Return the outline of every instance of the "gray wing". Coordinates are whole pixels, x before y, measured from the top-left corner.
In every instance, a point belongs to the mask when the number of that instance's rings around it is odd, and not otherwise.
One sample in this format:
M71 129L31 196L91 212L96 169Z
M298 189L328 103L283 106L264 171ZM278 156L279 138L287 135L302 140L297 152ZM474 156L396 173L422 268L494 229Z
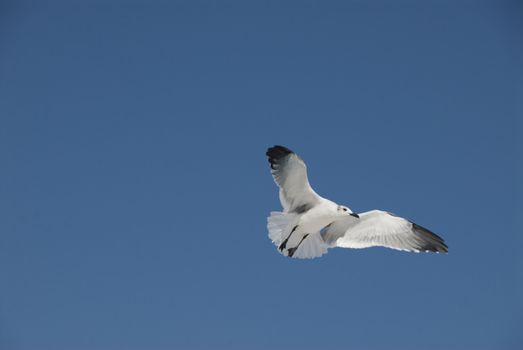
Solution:
M359 219L351 217L344 218L336 221L325 228L323 232L323 237L326 243L332 247L357 248L364 248L376 246L381 246L399 250L421 252L419 251L442 252L447 252L448 248L443 239L429 230L407 220L387 212L376 210L359 214Z
M308 181L306 166L302 159L292 151L285 147L281 146L275 146L268 149L266 153L271 167L271 172L276 183L280 189L280 200L285 212L303 213L313 207L319 202L320 198L311 187Z

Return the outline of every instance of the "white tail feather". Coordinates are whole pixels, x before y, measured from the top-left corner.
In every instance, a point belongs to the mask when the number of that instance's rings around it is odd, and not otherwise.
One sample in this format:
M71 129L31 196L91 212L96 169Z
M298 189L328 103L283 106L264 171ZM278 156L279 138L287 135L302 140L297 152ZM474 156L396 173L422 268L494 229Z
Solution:
M269 217L267 219L267 226L269 233L269 238L278 248L288 236L297 223L298 215L294 214L278 212L271 212ZM308 258L316 258L326 253L328 247L323 240L319 232L310 234L305 238L296 251L293 256L293 258L307 259ZM281 251L278 249L280 253L287 256L289 251L285 250Z
M309 259L316 258L321 256L326 253L327 253L328 247L323 240L323 239L318 231L317 233L311 234L305 238L298 248L292 258Z
M296 220L296 215L287 213L277 212L271 212L269 217L267 219L267 226L269 233L269 237L274 244L279 248L280 245L290 232L292 226Z

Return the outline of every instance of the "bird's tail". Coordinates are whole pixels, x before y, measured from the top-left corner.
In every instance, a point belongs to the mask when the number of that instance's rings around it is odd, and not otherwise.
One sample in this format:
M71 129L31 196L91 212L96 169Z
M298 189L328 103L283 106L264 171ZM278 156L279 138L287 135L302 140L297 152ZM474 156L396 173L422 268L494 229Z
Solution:
M269 217L267 219L267 226L269 234L269 237L274 244L278 247L280 246L290 232L297 219L296 215L287 213L279 212L271 212Z
M298 247L287 247L284 249L277 249L283 255L301 259L308 259L318 257L326 253L328 248L321 236L319 232L308 234L300 234L303 238ZM288 238L291 233L292 229L296 226L298 219L297 215L293 214L278 212L271 212L270 216L267 219L267 226L269 233L269 237L274 244L279 248L281 248L283 242Z

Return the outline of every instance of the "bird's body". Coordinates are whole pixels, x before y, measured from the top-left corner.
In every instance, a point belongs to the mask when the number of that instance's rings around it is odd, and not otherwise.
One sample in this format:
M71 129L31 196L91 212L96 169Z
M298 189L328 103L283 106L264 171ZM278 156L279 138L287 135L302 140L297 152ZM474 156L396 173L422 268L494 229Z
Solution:
M308 235L319 231L340 217L337 210L338 205L331 201L320 197L320 200L318 204L302 214L297 216L294 225L291 229L293 235L289 235L286 243L286 247L297 247L304 238Z
M340 217L337 209L338 205L332 201L322 198L321 197L320 203L301 215L298 223L302 229L306 232L315 232L320 230L324 227L328 225Z
M275 181L280 188L280 200L284 209L283 212L272 212L268 219L269 236L282 254L286 256L298 258L316 258L327 252L328 248L338 247L355 248L363 248L375 246L382 246L400 250L417 251L447 252L447 247L441 237L416 224L387 212L375 210L357 215L348 208L337 204L318 195L311 187L308 181L305 163L292 151L282 146L275 146L267 150L272 173Z

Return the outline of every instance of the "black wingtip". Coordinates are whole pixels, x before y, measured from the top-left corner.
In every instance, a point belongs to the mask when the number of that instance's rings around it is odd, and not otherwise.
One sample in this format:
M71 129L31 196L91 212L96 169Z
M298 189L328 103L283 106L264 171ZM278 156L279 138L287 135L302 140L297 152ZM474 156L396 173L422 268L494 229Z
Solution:
M267 149L266 154L268 156L268 160L271 165L271 169L275 169L274 165L278 163L278 161L284 158L290 154L294 153L293 151L283 146L277 145L274 146Z
M439 236L431 231L419 225L412 223L413 230L420 235L423 240L423 244L419 247L420 251L426 251L442 253L448 253L448 247L445 243L443 239Z
M293 151L283 146L279 145L275 145L275 146L268 148L266 154L269 157L276 158L280 158L292 153L293 153Z

